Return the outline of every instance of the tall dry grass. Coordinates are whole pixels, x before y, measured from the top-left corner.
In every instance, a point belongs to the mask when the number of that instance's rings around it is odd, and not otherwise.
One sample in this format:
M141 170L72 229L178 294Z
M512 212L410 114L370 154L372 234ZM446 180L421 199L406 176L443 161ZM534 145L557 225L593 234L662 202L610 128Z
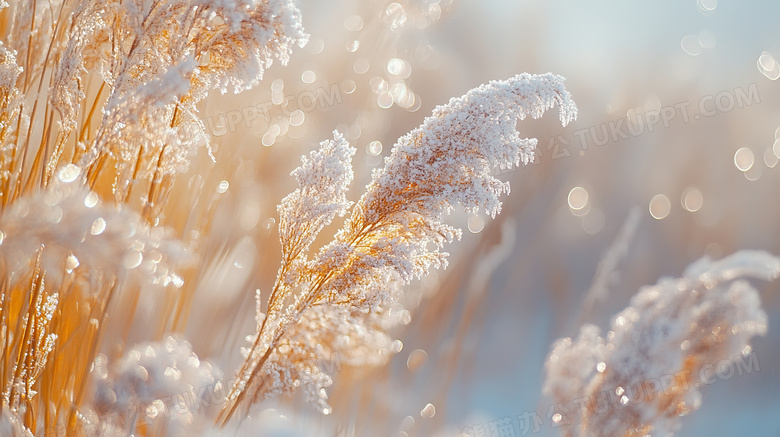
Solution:
M176 182L201 155L213 156L214 147L196 108L210 90L241 92L256 85L275 58L285 64L293 47L306 43L297 8L288 1L161 1L111 2L67 1L11 4L1 10L4 29L2 85L3 306L2 410L15 434L88 435L141 432L149 435L177 433L208 425L210 412L182 411L170 418L171 407L160 399L179 393L196 393L205 384L222 384L219 372L193 354L189 344L174 335L185 327L209 248L201 245L219 201L191 195L182 206ZM490 175L490 169L528 163L536 143L519 138L513 124L518 118L539 117L544 110L558 103L564 124L577 113L559 77L519 75L507 81L490 83L440 108L422 126L399 140L383 171L376 173L364 196L354 206L344 197L352 177L351 158L355 151L340 134L304 159L295 175L300 187L279 204L282 266L270 295L257 294L257 331L217 422L227 426L238 408L302 386L323 412L329 412L324 389L332 382L312 359L338 353L352 366L383 362L372 350L388 350L399 286L446 264L446 253L436 249L460 236L459 230L441 221L456 205L496 215L508 185ZM350 210L350 216L334 240L315 254L308 253L320 230ZM145 293L158 293L152 314L142 310Z
M284 199L263 199L264 206L279 204L274 221L257 227L259 214L230 193L254 183L257 171L283 172L275 159L237 159L232 153L242 147L214 134L199 113L219 93L249 91L273 62L286 64L307 39L296 4L286 0L32 1L0 7L0 297L0 340L3 350L0 368L0 432L11 435L223 435L273 433L275 422L263 420L255 405L284 394L298 393L320 413L338 412L334 433L369 436L378 425L392 429L400 424L393 400L375 396L373 389L399 382L385 363L404 346L393 337L399 324L408 324L411 282L447 265L446 245L460 238L460 230L444 221L447 214L459 210L496 216L509 186L492 173L530 163L537 142L521 138L514 127L518 119L535 118L557 104L563 125L575 118L576 109L559 76L523 74L482 85L438 108L417 127L399 138L358 199L348 192L353 179L367 178L361 166L353 173L355 127L346 125L305 157L289 179L298 183ZM500 218L475 249L482 256L446 277L455 293L436 294L417 316L414 327L429 344L447 336L449 345L441 372L432 378L432 403L445 410L459 358L470 354L467 338L480 319L491 271L511 253L515 223ZM735 281L731 300L710 299L705 291L694 300L671 294L702 317L682 324L721 329L711 338L694 330L657 344L626 341L617 345L650 356L676 341L700 339L692 353L675 358L665 371L696 370L706 361L743 349L752 335L763 333L762 314L751 287ZM637 372L621 371L620 360L592 328L586 328L572 350L572 339L559 341L549 359L547 392L565 402L611 384L629 384ZM446 2L405 4L408 14L396 2L361 5L361 15L381 17L366 24L362 41L395 52L408 19L423 28L440 17ZM675 428L674 415L692 410L689 392L679 389L646 409L609 417L613 436ZM414 117L420 103L400 71L392 81L374 81L366 100L373 105L387 95ZM678 288L709 289L733 273L726 261L682 278ZM743 261L769 279L776 274L771 256L757 255ZM332 388L327 366L333 358L346 368L344 386ZM664 317L666 307L646 290L631 305L648 307ZM567 432L584 436L603 425L592 414ZM634 330L612 327L626 337L658 329L657 319L641 320ZM361 110L367 129L386 134L387 119ZM259 240L279 232L278 248L257 250ZM431 434L445 425L441 414L416 433ZM240 239L223 224L250 229L256 234ZM513 209L527 201L529 193L514 193ZM598 343L599 359L578 354ZM574 368L579 385L566 385ZM726 317L733 310L745 317L735 320ZM415 384L415 375L406 375L403 384ZM706 305L717 305L714 322ZM222 403L209 396L223 392Z

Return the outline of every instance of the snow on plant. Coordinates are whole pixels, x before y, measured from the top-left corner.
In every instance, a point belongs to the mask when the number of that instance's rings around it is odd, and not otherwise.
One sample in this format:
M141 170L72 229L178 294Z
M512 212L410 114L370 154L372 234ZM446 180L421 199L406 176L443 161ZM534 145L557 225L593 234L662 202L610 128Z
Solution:
M398 286L427 274L433 268L446 267L447 254L439 249L461 236L461 230L443 222L443 217L459 205L471 212L482 210L494 217L501 209L500 195L509 191L509 184L490 175L493 167L510 168L532 160L536 139L521 139L515 127L517 119L537 118L557 103L563 125L576 117L577 109L559 76L521 74L506 80L489 82L435 109L423 124L398 140L381 169L375 171L370 184L333 240L312 255L307 251L321 229L350 207L344 196L351 178L351 158L354 151L337 132L333 141L326 141L293 172L300 187L279 205L282 263L265 312L258 310L258 329L222 417L226 422L243 402L260 400L293 389L303 382L310 400L325 412L330 412L324 388L331 382L323 375L315 378L302 376L323 373L304 358L328 348L331 354L343 348L367 347L372 351L388 342L363 343L362 337L384 337L381 332L372 333L380 319L397 300ZM337 341L353 332L362 333L355 344Z
M644 287L631 301L631 305L613 317L610 331L602 338L600 328L592 325L583 325L576 340L569 338L560 339L553 346L545 366L546 378L543 391L559 405L572 405L571 414L555 416L568 436L603 436L610 437L656 435L672 435L679 426L679 417L696 410L701 402L701 395L693 378L699 375L703 367L750 352L750 338L767 333L767 317L760 305L758 293L744 278L771 280L780 275L780 260L764 252L742 251L715 262L704 258L690 265L680 279L661 279L657 285ZM675 375L662 390L649 389L646 383L670 375ZM613 392L617 401L614 408L604 408L611 399L596 400L605 393L610 397Z
M185 170L197 147L208 144L209 139L195 106L212 89L241 92L257 84L266 68L276 59L286 64L293 46L305 44L307 37L303 33L297 8L288 0L242 0L220 1L202 0L122 1L82 0L71 6L73 18L68 40L53 82L52 104L62 116L62 126L47 167L47 172L52 172L61 156L63 146L74 132L79 108L84 98L82 76L87 66L98 67L108 88L101 121L90 142L78 134L75 161L92 176L103 168L107 159L116 161L117 183L113 193L117 199L126 199L134 179L151 179L154 187L165 177ZM154 190L150 190L147 206L154 207Z

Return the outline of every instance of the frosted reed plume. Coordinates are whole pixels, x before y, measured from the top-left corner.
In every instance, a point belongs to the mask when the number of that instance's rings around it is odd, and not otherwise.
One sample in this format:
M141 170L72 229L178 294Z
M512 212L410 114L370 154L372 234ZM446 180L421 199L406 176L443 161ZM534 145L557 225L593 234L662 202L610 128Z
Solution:
M439 249L461 236L460 230L443 222L443 217L459 206L470 212L483 210L494 217L501 209L500 195L509 191L509 185L491 176L492 168L508 168L530 162L537 140L520 138L514 124L528 116L536 118L558 104L563 125L576 117L577 109L559 76L522 74L503 81L493 81L436 108L423 124L398 140L382 168L374 172L372 181L333 240L309 258L308 247L323 227L350 207L343 196L351 179L350 161L353 151L339 133L302 161L303 165L293 172L300 186L279 207L282 262L274 288L269 295L265 311L258 305L258 331L239 374L229 402L221 417L226 422L242 403L261 400L305 384L309 399L326 413L330 412L324 388L331 382L325 377L302 377L322 374L304 357L321 354L343 352L366 361L388 347L382 326L398 304L399 287L426 274L433 268L445 268L447 254ZM376 352L349 353L356 346ZM358 333L357 345L345 341Z
M50 171L60 158L63 146L75 129L78 110L84 99L82 76L88 66L99 68L104 82L109 87L102 118L90 142L79 134L74 160L92 176L111 158L117 162L118 182L113 194L120 201L129 195L131 181L138 178L160 182L168 176L185 170L191 157L199 146L208 146L209 139L195 106L211 88L238 93L256 85L275 58L286 64L293 46L305 44L307 36L302 31L299 12L290 0L238 0L223 2L198 0L134 1L130 2L83 0L73 6L70 36L53 83L52 104L59 112L63 120L56 147L49 161ZM154 208L154 192L150 190L147 208Z
M584 325L575 341L566 337L555 342L547 360L544 392L559 404L572 406L569 414L556 416L566 436L604 436L611 437L653 435L672 435L679 427L679 417L696 410L701 403L701 395L693 378L699 376L703 367L750 352L750 340L753 336L766 334L767 317L760 305L758 293L745 279L751 278L771 280L780 275L780 260L764 252L742 251L715 262L705 258L691 264L680 279L663 279L656 285L642 288L628 307L614 317L610 331L602 338L600 328L592 325ZM657 380L670 375L675 375L668 387L655 391L646 389L644 382ZM595 401L603 393L616 393L617 406L604 411L607 400Z

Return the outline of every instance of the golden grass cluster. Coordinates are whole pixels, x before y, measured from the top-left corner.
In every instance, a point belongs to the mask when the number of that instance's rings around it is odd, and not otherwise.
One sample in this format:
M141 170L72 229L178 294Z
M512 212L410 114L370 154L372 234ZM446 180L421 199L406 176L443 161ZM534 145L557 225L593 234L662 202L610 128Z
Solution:
M195 106L212 89L241 91L258 83L263 71L275 58L285 63L293 46L305 43L296 7L285 1L202 2L198 1L39 1L4 3L0 13L0 188L2 211L2 304L0 315L0 342L3 348L0 379L3 414L17 415L25 428L44 435L76 435L83 432L92 398L90 373L101 350L114 360L121 356L134 317L141 288L152 285L178 290L160 296L168 316L147 333L157 340L181 327L194 286L181 278L193 275L193 255L198 241L186 238L191 231L206 229L210 210L179 212L168 203L177 175L185 171L190 159L210 144ZM105 340L109 322L116 326Z
M356 150L339 131L304 157L292 174L298 187L277 206L280 262L271 291L244 290L256 300L255 323L236 369L221 369L205 359L233 362L221 357L198 357L183 336L200 293L209 293L210 274L224 254L208 246L221 199L182 183L182 176L216 179L208 164L230 146L210 137L198 112L210 92L242 92L256 86L272 62L287 63L294 48L307 44L299 12L292 0L36 0L0 5L0 379L0 432L14 436L235 435L258 402L298 390L321 414L333 412L327 392L333 381L322 363L335 356L349 368L381 365L399 349L391 330L409 316L403 297L405 285L448 265L447 245L461 238L461 230L443 220L456 209L496 216L510 187L493 172L531 163L538 142L519 137L515 122L557 106L564 126L578 115L560 76L523 74L479 86L439 107L417 128L399 138L356 202L348 200ZM735 277L775 278L778 259L760 252L745 252L717 263L703 261L692 266L683 278L643 289L602 339L597 328L586 326L577 340L560 339L548 358L545 391L561 404L586 398L581 414L564 417L568 435L632 435L677 429L676 417L697 408L699 393L684 379L661 396L621 396L605 416L591 399L601 392L625 393L634 383L680 372L698 373L707 363L744 352L751 337L764 332L766 319L754 289ZM512 251L506 241L477 264L475 282L487 282L491 267ZM463 340L481 295L470 296L456 337ZM446 297L435 300L426 328L441 310L450 311L456 303ZM216 403L203 389L224 392L224 402ZM230 320L233 339L241 337L239 321ZM225 341L215 335L200 343ZM453 365L442 378L454 379ZM336 227L333 237L319 234Z

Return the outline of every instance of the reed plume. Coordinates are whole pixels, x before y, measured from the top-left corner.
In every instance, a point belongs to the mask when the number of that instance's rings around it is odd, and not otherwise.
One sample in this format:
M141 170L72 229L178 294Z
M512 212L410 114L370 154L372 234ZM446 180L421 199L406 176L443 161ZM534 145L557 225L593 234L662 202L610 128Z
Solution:
M610 331L602 338L600 329L593 325L583 325L576 340L565 338L555 342L545 365L546 377L543 391L561 407L558 415L553 417L567 436L595 436L626 437L649 435L673 435L680 425L679 417L697 410L701 403L700 386L712 383L716 366L727 360L742 359L750 354L750 338L767 333L767 317L760 304L758 293L745 279L750 278L772 280L780 276L780 260L764 252L741 251L715 262L705 258L691 264L680 279L663 279L656 285L642 288L627 307L613 318Z
M300 187L279 205L282 260L275 285L269 295L265 311L257 311L258 329L221 418L225 424L240 404L254 402L305 385L310 399L326 414L330 412L325 387L331 382L306 357L343 353L367 360L389 350L382 325L392 325L392 316L400 310L397 297L401 286L433 269L446 267L448 253L439 250L462 235L460 230L442 220L459 205L469 212L483 211L494 217L501 209L500 195L509 191L509 185L490 174L494 167L505 169L532 161L536 139L521 139L514 124L528 116L537 118L557 103L563 125L575 118L578 111L559 76L521 74L506 80L489 82L435 109L423 124L398 140L382 168L373 172L372 181L333 240L309 257L307 251L321 229L350 207L344 195L351 178L350 162L353 151L338 132L333 141L326 141L293 172ZM383 339L365 343L365 337ZM357 348L361 354L349 352Z

